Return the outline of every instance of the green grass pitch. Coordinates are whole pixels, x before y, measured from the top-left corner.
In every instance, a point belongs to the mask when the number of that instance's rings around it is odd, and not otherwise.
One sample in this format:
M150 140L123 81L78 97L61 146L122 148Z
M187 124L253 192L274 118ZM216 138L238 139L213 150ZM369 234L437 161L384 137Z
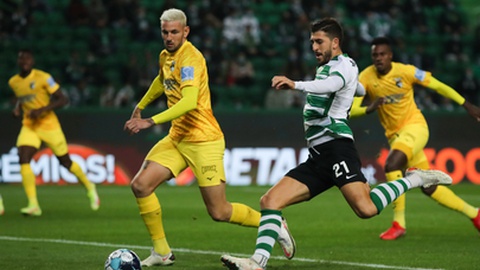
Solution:
M380 215L368 220L362 220L356 217L338 190L334 188L309 202L289 207L283 211L298 245L296 256L292 261L284 260L279 246L275 246L268 270L308 269L480 269L480 237L470 220L458 213L440 206L417 190L410 191L407 195L407 216L408 234L398 241L381 241L377 236L391 224L392 211L390 206ZM118 248L131 248L143 259L149 255L150 239L138 213L134 198L129 188L125 186L98 186L102 204L100 210L94 212L90 210L85 191L80 185L54 186L39 186L37 190L43 213L40 218L24 217L18 211L27 204L22 185L10 185L2 184L0 188L6 211L0 218L0 269L37 269L80 270L103 269L103 264L109 253ZM165 185L159 188L156 193L162 204L164 223L168 240L177 258L176 263L167 269L223 269L219 259L221 254L227 253L248 256L254 251L256 229L211 221L206 211L197 186L175 187ZM227 187L229 201L244 202L257 209L260 197L269 187ZM459 195L473 205L480 206L480 186L469 184L461 184L450 187Z

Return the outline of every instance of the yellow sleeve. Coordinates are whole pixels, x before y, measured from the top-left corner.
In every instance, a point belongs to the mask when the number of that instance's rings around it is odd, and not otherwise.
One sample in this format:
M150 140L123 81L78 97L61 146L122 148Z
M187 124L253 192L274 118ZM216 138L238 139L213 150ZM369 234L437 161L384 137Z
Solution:
M164 92L164 88L160 81L159 75L158 74L152 82L147 92L146 93L142 98L138 104L137 107L142 110L147 106L153 101L159 97Z
M429 88L435 91L441 95L450 99L454 101L460 105L463 105L465 101L465 98L464 98L457 92L454 89L447 85L441 82L433 77L431 77L430 81L427 86Z
M350 117L352 118L359 117L365 115L366 115L367 106L361 106L362 102L363 102L364 96L360 96L362 97L354 97L354 98L350 112Z
M155 124L166 123L164 122L170 121L196 108L197 104L199 89L198 87L189 86L182 89L182 98L178 102L168 109L152 117L151 117Z

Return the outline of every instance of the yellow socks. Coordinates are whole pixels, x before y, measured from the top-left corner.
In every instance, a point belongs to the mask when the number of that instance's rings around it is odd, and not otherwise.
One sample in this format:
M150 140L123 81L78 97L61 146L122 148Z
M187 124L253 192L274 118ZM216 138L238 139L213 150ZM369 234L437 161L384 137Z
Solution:
M393 220L397 222L401 227L406 228L405 212L405 208L406 202L405 194L404 194L400 196L392 203L393 211L394 215ZM400 170L395 170L397 171L393 171L386 173L386 178L388 182L393 181L399 179L403 177L402 171Z
M86 175L78 164L78 163L72 161L72 164L70 168L69 169L70 173L71 171L85 187L87 190L88 191L92 190L96 187L95 186L92 182L90 182L86 176Z
M459 197L452 191L448 188L444 186L437 186L436 190L430 197L440 204L444 206L462 213L471 219L475 218L478 213L478 209L470 205L463 200Z
M232 207L232 214L229 221L231 223L249 227L258 227L260 223L260 218L261 216L260 212L257 211L243 204L237 203L231 203Z
M38 206L38 203L36 189L36 179L34 174L31 168L29 163L27 164L21 164L20 171L22 178L22 182L28 201L28 206Z
M153 243L154 251L161 255L165 255L170 254L171 250L167 242L163 226L162 217L162 213L160 204L154 192L152 194L146 197L136 199L139 210L143 220L151 237Z

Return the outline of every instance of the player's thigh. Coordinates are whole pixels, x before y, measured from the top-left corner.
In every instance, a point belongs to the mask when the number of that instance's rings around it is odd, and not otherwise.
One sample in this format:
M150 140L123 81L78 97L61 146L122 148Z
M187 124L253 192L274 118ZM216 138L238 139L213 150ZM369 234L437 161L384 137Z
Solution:
M376 207L372 201L370 197L370 188L368 183L358 181L356 182L352 182L344 185L340 189L343 195L347 202L355 213L360 217L365 218L370 217L375 215L379 212Z
M50 130L38 129L37 128L37 132L40 137L41 140L51 149L54 154L58 157L64 156L68 154L68 147L66 139L64 134L61 128L58 128Z
M178 144L171 140L170 137L167 136L152 147L144 160L154 162L168 169L175 177L188 166L184 158L180 152L178 148Z
M217 186L226 181L224 166L224 161L225 143L223 139L220 140L196 143L179 143L178 148L184 158L197 178L198 184L201 187Z
M305 201L310 200L310 191L309 187L305 184L289 176L285 176L272 187L262 196L261 201L261 209L274 209L279 210L283 209L288 206Z
M24 126L22 126L22 127L17 138L16 145L17 147L26 146L30 146L39 149L41 145L41 139L39 135L32 129L28 127Z
M206 206L209 211L212 210L219 208L226 207L228 206L228 202L226 196L226 186L225 182L221 182L219 185L213 186L208 186L200 187L200 191L204 202Z
M406 126L396 133L389 141L391 150L395 149L403 152L407 156L407 160L410 161L418 154L423 151L428 141L429 137L429 133L428 126L421 124L414 124Z

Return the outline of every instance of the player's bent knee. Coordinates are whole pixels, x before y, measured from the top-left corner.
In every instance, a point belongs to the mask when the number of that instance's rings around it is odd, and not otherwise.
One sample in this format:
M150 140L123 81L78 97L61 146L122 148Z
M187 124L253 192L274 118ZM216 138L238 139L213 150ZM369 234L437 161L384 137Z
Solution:
M130 184L130 187L135 196L135 197L140 198L145 197L154 192L154 188L149 185L137 180L138 179L134 179Z
M283 206L279 204L278 200L277 200L268 193L266 193L261 197L260 202L261 209L281 209L285 208Z

